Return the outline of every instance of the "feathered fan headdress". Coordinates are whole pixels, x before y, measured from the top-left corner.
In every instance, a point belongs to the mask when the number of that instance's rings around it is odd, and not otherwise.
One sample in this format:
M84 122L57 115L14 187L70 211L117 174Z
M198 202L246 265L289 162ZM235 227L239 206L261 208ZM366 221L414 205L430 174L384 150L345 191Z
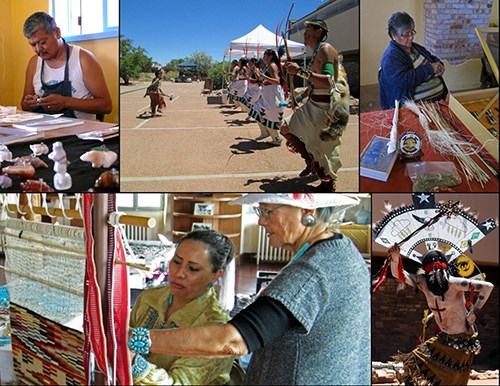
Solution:
M434 194L430 193L412 193L413 205L400 207L393 209L390 204L386 204L387 215L374 226L372 233L375 242L388 248L397 243L400 247L400 253L421 264L426 251L436 250L442 248L448 262L453 266L464 263L464 252L468 250L472 251L472 246L482 239L497 226L496 222L492 217L480 223L475 216L462 207L461 202L436 203ZM422 244L426 250L422 252ZM464 270L456 269L459 273ZM388 265L387 261L383 268ZM456 258L457 262L452 263Z

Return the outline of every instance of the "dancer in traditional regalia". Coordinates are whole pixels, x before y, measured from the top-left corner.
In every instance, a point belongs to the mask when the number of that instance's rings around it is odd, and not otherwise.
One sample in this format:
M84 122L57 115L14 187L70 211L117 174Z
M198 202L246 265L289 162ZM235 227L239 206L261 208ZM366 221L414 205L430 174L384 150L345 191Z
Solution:
M482 308L493 290L493 284L487 282L471 260L462 253L496 227L495 221L491 218L479 224L471 214L461 209L459 202L436 205L433 194L413 194L414 207L401 207L389 213L377 225L374 230L376 242L387 246L394 243L389 249L385 269L390 263L392 275L403 283L423 292L431 312L429 316L424 316L424 326L433 318L439 330L435 335L427 339L421 335L421 342L412 352L395 354L394 359L403 362L405 370L405 384L426 385L434 384L449 385L467 385L474 356L480 353L480 346L476 324ZM423 271L416 274L404 271L401 253L422 264ZM422 253L416 249L424 243L428 252ZM385 276L384 271L375 286L375 291ZM442 240L441 251L437 240ZM443 245L450 247L447 251Z
M341 166L340 154L341 136L348 122L349 114L349 91L345 72L339 62L338 54L333 46L325 42L329 29L325 22L321 20L305 21L304 43L313 50L313 55L308 68L302 68L296 63L287 60L285 67L289 73L306 79L309 83L307 91L296 98L292 103L300 102L304 97L308 97L308 101L290 117L286 119L280 131L286 139L290 149L301 154L306 163L306 167L299 175L303 177L313 173L321 179L321 183L315 190L319 192L334 192L336 187L337 172Z
M239 69L237 60L232 60L231 65L228 69L226 73L226 74L228 81L228 101L229 103L233 103L234 94L233 89L233 84L234 82L237 78L237 73Z
M259 62L257 58L253 58L248 61L248 85L247 90L243 97L242 102L242 108L245 112L249 113L255 102L260 98L261 94L261 83L263 83L259 80L260 72L258 62Z
M243 97L247 90L248 82L248 77L247 58L241 58L238 63L237 69L238 67L237 73L232 85L232 89L233 99L236 105L244 109Z
M253 106L249 114L253 118L257 120L261 133L257 140L271 136L272 140L271 145L280 146L282 142L279 132L280 126L282 122L285 106L277 106L276 100L284 100L284 93L283 86L285 82L283 73L280 68L280 60L275 51L271 49L267 49L264 53L263 60L265 67L261 73L262 87L261 97Z
M148 96L150 97L151 117L154 117L163 113L162 109L166 107L166 102L164 96L169 96L161 89L161 81L165 71L161 68L155 71L155 77L147 88L144 97Z

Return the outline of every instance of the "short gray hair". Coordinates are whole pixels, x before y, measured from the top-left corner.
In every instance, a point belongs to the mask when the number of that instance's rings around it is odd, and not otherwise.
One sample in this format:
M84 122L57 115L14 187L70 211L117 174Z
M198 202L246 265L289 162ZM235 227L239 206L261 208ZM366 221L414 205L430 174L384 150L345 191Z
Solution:
M340 210L336 207L325 207L321 208L316 208L316 217L318 221L324 223L329 228L336 228L342 221L345 210Z
M415 23L412 17L408 13L404 12L396 12L389 17L388 24L388 35L392 40L392 33L397 34L395 35L400 36L406 31L411 30L415 28Z
M47 33L52 34L56 31L57 25L55 19L50 15L44 12L36 12L26 19L23 28L23 32L26 38L30 38L34 34L40 29L43 28Z

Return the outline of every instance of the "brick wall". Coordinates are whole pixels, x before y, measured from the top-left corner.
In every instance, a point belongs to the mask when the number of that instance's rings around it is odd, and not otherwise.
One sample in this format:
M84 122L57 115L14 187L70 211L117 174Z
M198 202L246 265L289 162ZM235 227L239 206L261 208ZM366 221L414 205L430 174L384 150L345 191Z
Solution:
M424 13L425 11L425 27L424 44L426 48L441 59L446 60L455 65L463 62L467 59L476 59L482 57L483 51L480 42L475 31L475 27L485 27L489 26L491 11L493 0L425 0Z
M372 297L372 361L387 361L391 360L390 356L398 352L410 352L415 346L416 342L422 331L423 310L427 308L424 295L420 291L416 294L408 285L396 296L397 281L389 276ZM499 319L499 288L497 284L482 311L482 315L487 323L487 327L479 326L479 338L482 348L481 353L475 358L473 368L478 369L498 369ZM428 326L426 337L434 333L435 325L432 321Z

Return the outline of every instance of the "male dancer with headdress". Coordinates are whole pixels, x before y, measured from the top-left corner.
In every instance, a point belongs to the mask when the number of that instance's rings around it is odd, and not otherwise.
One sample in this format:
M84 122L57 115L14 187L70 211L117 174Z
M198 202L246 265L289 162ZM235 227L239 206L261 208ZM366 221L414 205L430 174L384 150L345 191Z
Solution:
M473 357L479 353L480 349L475 322L482 308L493 290L493 284L485 281L473 280L451 276L448 271L448 262L444 254L437 250L432 250L426 253L423 258L423 264L424 274L412 274L403 269L399 247L396 243L389 251L388 256L391 263L391 271L393 276L416 290L420 289L424 294L428 305L432 312L429 318L433 317L440 330L438 334L424 341L410 353L395 355L394 360L403 362L405 370L406 379L405 384L426 385L430 384L453 385L466 385L471 371ZM477 293L477 300L469 305L465 297L465 292Z
M304 44L313 50L313 56L308 68L302 68L294 62L286 61L285 68L291 74L304 78L310 83L306 92L296 97L292 96L292 103L299 102L307 95L308 101L290 117L286 119L281 128L281 132L286 139L290 148L300 154L306 163L306 168L300 173L301 177L314 173L321 179L321 184L315 189L320 192L334 192L337 173L341 166L339 151L341 142L340 138L348 122L349 114L349 91L345 73L339 62L339 55L333 46L325 42L329 29L326 23L321 20L305 21Z

